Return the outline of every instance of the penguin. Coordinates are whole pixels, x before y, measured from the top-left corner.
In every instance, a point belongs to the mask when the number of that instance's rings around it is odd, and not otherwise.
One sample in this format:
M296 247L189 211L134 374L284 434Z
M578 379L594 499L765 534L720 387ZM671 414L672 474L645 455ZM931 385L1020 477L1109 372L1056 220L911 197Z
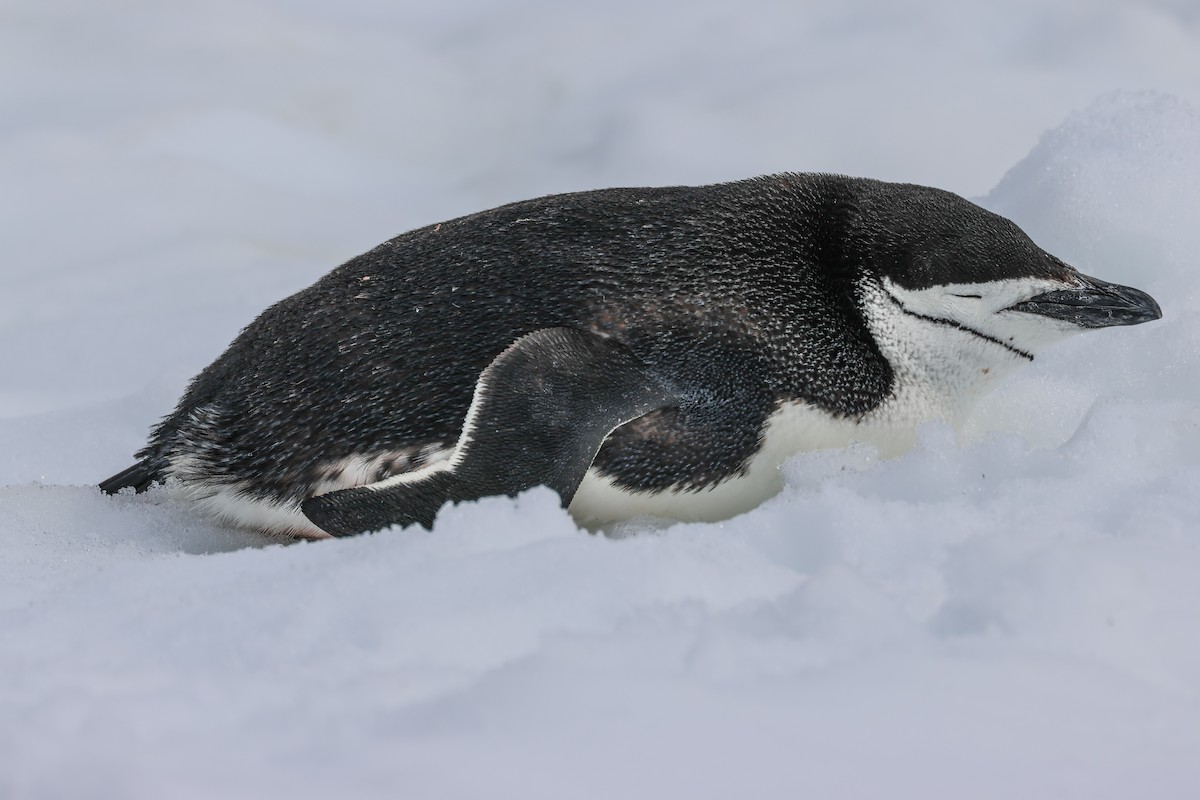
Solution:
M286 537L325 538L411 525L431 528L442 505L549 486L579 523L593 528L643 514L688 520L718 520L748 510L781 489L779 465L796 452L865 442L892 456L913 443L918 425L935 418L959 423L982 392L1054 341L1084 330L1142 323L1162 317L1158 304L1145 292L1088 277L1036 245L1017 225L946 190L828 174L790 173L700 187L622 188L554 195L506 205L404 233L338 267L315 284L269 307L190 383L176 409L154 428L135 465L99 484L107 494L160 482L225 522Z

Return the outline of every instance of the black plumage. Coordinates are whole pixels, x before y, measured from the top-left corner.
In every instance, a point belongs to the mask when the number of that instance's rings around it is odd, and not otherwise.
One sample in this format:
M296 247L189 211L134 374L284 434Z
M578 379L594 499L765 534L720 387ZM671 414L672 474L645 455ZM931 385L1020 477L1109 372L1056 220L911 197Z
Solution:
M155 428L136 466L102 484L109 491L167 478L181 456L212 485L236 485L246 496L296 503L310 496L331 465L349 457L394 452L414 454L395 471L421 466L421 453L456 446L480 374L513 342L535 331L562 327L615 341L675 388L670 402L620 426L603 441L591 466L628 490L700 489L738 473L758 449L764 422L782 402L803 401L836 417L856 417L877 407L893 392L894 372L870 333L860 305L863 282L883 274L904 287L1020 275L1063 276L1071 269L1036 247L1015 225L945 191L830 175L788 174L711 186L605 190L550 196L503 206L405 233L345 263L310 287L266 309L188 388L175 411Z

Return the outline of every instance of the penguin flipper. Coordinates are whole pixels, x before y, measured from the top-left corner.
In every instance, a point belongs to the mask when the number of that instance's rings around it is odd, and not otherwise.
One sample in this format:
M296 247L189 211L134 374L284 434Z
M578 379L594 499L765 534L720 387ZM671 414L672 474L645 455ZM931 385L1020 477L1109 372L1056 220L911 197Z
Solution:
M153 471L146 461L141 461L101 482L98 487L106 494L115 494L124 488L134 488L137 493L145 492L154 481L155 477Z
M513 495L541 484L554 489L567 507L607 435L618 426L674 401L677 395L670 384L616 340L568 328L547 328L525 335L512 344L481 373L455 452L449 461L375 483L312 497L303 502L302 511L312 522L335 536L346 536L396 525L420 524L431 529L436 514L446 501L458 502L496 495Z

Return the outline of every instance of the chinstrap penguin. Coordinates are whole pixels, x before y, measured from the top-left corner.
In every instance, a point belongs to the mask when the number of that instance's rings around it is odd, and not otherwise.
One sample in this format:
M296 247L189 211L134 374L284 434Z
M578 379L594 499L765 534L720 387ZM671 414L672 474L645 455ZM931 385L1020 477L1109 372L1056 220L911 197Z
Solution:
M641 514L717 520L749 509L780 489L779 464L798 451L867 442L892 455L912 443L918 425L930 419L961 420L981 391L1055 341L1085 329L1142 323L1162 316L1153 298L1138 290L1087 277L1038 247L1014 224L947 191L824 174L786 174L711 186L604 190L551 196L512 204L405 233L347 262L310 287L266 309L188 388L175 411L156 426L137 464L100 484L107 493L160 481L227 522L281 535L320 538L417 523L430 528L442 504L550 485L580 523L597 525Z

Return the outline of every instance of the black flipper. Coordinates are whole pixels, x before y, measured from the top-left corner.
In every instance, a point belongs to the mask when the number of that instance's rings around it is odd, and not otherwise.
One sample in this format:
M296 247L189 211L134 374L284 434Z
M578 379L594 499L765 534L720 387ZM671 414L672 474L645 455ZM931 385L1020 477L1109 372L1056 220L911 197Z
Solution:
M155 480L153 473L147 462L142 461L103 481L99 485L99 489L108 494L117 494L121 489L132 487L138 493L145 492Z
M649 369L624 345L597 335L566 328L548 328L521 337L490 364L480 376L458 445L450 462L369 485L316 496L303 502L302 511L319 527L338 537L416 522L430 529L438 510L447 501L458 502L496 495L512 495L543 484L558 492L565 508L570 502L605 437L617 426L673 402L677 395L669 383Z

